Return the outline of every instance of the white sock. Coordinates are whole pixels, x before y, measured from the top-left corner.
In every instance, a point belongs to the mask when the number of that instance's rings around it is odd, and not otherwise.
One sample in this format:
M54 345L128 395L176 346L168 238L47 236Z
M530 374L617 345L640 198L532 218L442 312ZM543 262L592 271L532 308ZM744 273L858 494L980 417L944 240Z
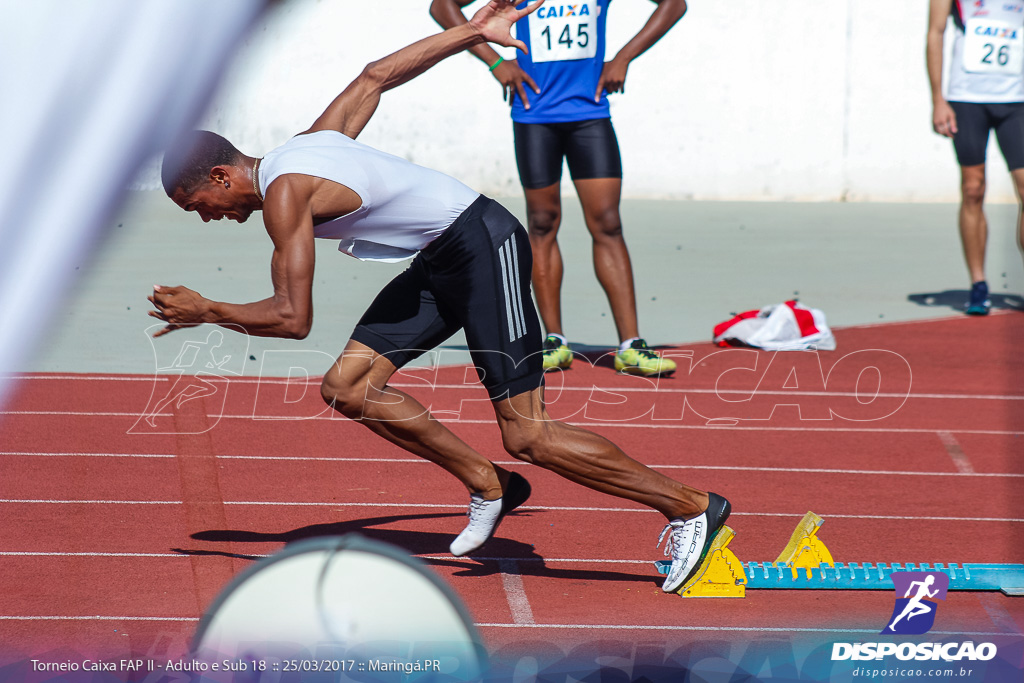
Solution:
M555 333L550 333L546 336L553 337L558 339L561 345L564 345L568 346L568 342L566 337L561 334Z
M619 347L619 353L622 353L629 349L632 343L642 338L638 337L633 337L622 342Z

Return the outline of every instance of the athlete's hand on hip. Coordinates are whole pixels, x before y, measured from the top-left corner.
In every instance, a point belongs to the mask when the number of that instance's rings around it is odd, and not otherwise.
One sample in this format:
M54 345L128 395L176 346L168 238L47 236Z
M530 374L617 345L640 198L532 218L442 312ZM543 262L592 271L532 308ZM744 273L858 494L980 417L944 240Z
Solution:
M153 294L146 298L152 303L156 310L150 310L147 314L169 324L152 335L158 337L187 325L202 324L207 300L196 292L183 286L171 287L155 285Z
M520 10L516 10L516 5L523 0L492 0L473 16L469 23L486 41L508 47L513 47L528 53L525 43L516 39L511 36L511 28L514 23L539 8L545 1L541 0Z
M516 60L506 60L499 64L493 71L493 75L502 85L503 99L512 105L514 98L514 94L518 94L526 109L530 109L530 103L524 86L528 85L536 94L540 94L540 89L531 77L519 67Z
M617 57L604 64L595 94L595 102L599 102L602 94L602 89L609 94L619 92L625 93L624 86L629 64L629 60L621 59Z
M938 134L952 138L958 131L955 112L946 100L941 100L935 103L933 111L933 130Z

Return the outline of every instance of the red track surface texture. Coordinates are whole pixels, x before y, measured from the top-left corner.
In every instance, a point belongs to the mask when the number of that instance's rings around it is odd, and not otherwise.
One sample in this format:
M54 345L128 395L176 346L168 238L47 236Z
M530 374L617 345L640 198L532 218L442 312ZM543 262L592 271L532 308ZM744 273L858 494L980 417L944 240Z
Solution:
M464 385L465 368L410 372L397 380L482 453L529 476L535 495L519 513L511 515L478 559L452 558L446 548L463 523L467 495L450 475L384 442L355 422L330 417L313 385L304 397L280 380L215 380L213 394L165 407L151 427L137 418L173 385L169 378L26 375L0 423L0 636L4 660L67 651L107 657L181 655L202 611L230 578L254 560L296 539L356 531L422 555L464 600L490 647L538 641L572 645L602 639L668 642L694 630L724 638L755 636L771 628L785 631L864 629L877 633L894 605L891 591L750 591L744 600L686 600L662 593L652 565L663 520L654 512L581 488L542 470L513 461L502 450L489 405L478 385ZM742 560L773 561L803 513L812 509L827 520L820 534L838 562L1024 562L1024 400L1023 315L1007 314L840 330L838 351L819 355L718 350L707 344L670 350L682 360L678 376L652 383L581 362L548 380L553 412L608 436L639 460L696 487L718 491L733 500L734 551ZM936 631L1019 634L1024 626L1024 598L951 592L936 621Z

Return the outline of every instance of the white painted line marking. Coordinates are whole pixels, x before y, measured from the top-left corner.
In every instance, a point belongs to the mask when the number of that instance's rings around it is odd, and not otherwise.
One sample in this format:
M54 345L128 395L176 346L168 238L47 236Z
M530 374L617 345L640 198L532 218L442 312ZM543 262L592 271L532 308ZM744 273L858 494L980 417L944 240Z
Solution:
M761 467L732 465L646 464L653 469L663 469L770 472L857 475L964 477L1024 478L1024 473L998 473L879 470L866 470L835 468ZM342 463L359 462L417 464L429 465L429 461L419 458L373 457L342 457L227 455L217 455L216 458L227 460L258 461L332 462ZM166 459L191 456L178 456L171 454L57 452L0 451L0 455L38 457L109 457L113 458ZM500 466L530 466L522 461L493 461Z
M632 387L596 386L562 386L558 391L598 391L602 393L667 393L726 395L752 395L751 390L735 389L687 389L664 387L653 389L647 386ZM1024 395L958 394L926 393L878 393L877 398L903 398L914 399L1024 401ZM14 380L63 380L152 382L156 379L151 376L93 376L59 375L37 376L10 376ZM299 382L284 378L234 377L223 377L231 383L276 385L319 386L319 382ZM397 388L426 389L462 389L483 392L483 387L479 383L465 384L438 383L431 385L412 382L396 382L388 384ZM760 396L776 395L787 396L811 396L857 398L858 394L854 392L822 392L791 390L777 391L759 389L755 393ZM160 381L169 378L164 376L159 376ZM458 365L445 367L464 367Z
M974 470L969 460L958 441L950 431L939 431L937 434L958 471L963 474L973 474Z
M903 433L910 434L921 433L930 434L935 433L935 429L925 428L817 427L804 425L800 426L776 427L755 425L747 426L718 424L702 425L691 425L635 422L611 422L573 421L566 424L590 428L599 427L700 430L774 432L867 433ZM259 416L231 414L207 414L208 419L243 419L258 422L289 421L293 422L330 421L346 422L346 419L331 415L304 417L281 415L263 415ZM139 413L127 412L55 411L0 411L0 415L78 417L114 417L139 418ZM1005 430L952 429L948 431L958 434L1024 436L1024 431ZM443 424L476 424L495 425L494 419L441 419ZM171 417L168 413L158 413L157 417Z
M729 627L702 625L625 625L603 624L553 624L479 623L475 626L482 628L570 629L579 630L666 631L711 631L734 632L775 632L779 633L796 632L821 633L877 633L877 629L853 629L831 628L737 626ZM90 615L73 616L69 615L0 615L1 621L141 621L164 622L199 622L199 617L118 616ZM1007 632L985 632L943 631L931 630L929 634L968 636L1006 636Z
M476 627L485 628L569 629L580 630L665 631L710 631L733 632L772 632L779 633L796 632L819 633L877 633L877 629L810 628L802 627L780 627L738 626L728 627L705 625L624 625L602 624L536 624L500 623L476 623ZM163 622L199 622L199 617L118 616L90 615L73 616L69 615L0 615L0 621L140 621ZM966 636L1006 636L1007 632L989 632L943 631L931 630L930 634Z
M0 551L0 556L21 557L126 557L149 558L189 557L188 553L140 553L118 552L54 552L32 551Z
M350 502L244 501L224 501L223 505L234 506L284 507L373 508L414 509L439 509L464 510L465 504L390 503ZM823 513L821 517L844 519L864 519L918 521L1009 522L1014 523L1024 522L1024 518L965 517L949 516L860 515L849 514ZM103 500L32 499L0 499L0 504L104 505L181 505L182 501ZM517 510L526 511L573 511L631 513L656 513L653 509L639 508L590 507L580 506L535 506L525 505ZM735 516L802 518L801 513L751 512L731 512Z
M145 621L168 622L199 622L199 617L157 617L135 616L119 616L85 615L81 616L47 615L30 616L14 615L0 615L0 620L15 621Z
M532 611L518 567L518 561L513 559L500 559L498 563L503 585L513 620L517 624L535 624Z
M107 453L69 452L40 452L18 451L0 451L0 455L9 456L26 456L49 457L102 457L111 458L172 459L177 456L170 454Z
M565 629L582 630L663 631L712 631L735 632L778 632L783 633L796 632L819 633L863 633L878 634L878 629L809 628L805 627L776 627L742 626L728 627L704 625L630 625L595 624L541 624L477 623L476 626L483 628ZM928 634L983 636L1006 636L1007 632L981 632L941 631L931 630Z
M1007 609L1000 603L1000 596L990 593L980 593L978 596L979 601L992 620L995 626L1007 633L1014 634L1020 634L1024 632Z

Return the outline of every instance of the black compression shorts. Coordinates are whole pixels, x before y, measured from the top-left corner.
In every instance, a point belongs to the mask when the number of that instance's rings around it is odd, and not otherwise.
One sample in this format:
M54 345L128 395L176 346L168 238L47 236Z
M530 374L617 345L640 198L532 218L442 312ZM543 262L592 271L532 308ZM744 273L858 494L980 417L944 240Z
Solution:
M560 181L563 156L567 161L572 179L622 178L622 166L618 143L610 118L602 118L583 121L564 123L534 123L530 124L513 122L517 163L523 188L536 189L550 186Z
M352 338L383 355L399 368L448 339L464 327L470 351L480 379L493 401L502 400L540 387L543 383L541 328L531 295L532 254L526 230L502 205L481 195L442 234L416 256L409 268L391 281L376 297L352 333Z
M1010 170L1024 168L1024 103L986 104L959 102L949 102L955 113L958 132L954 136L953 140L958 162L962 166L973 166L985 163L987 146L990 129L995 129L999 146Z

